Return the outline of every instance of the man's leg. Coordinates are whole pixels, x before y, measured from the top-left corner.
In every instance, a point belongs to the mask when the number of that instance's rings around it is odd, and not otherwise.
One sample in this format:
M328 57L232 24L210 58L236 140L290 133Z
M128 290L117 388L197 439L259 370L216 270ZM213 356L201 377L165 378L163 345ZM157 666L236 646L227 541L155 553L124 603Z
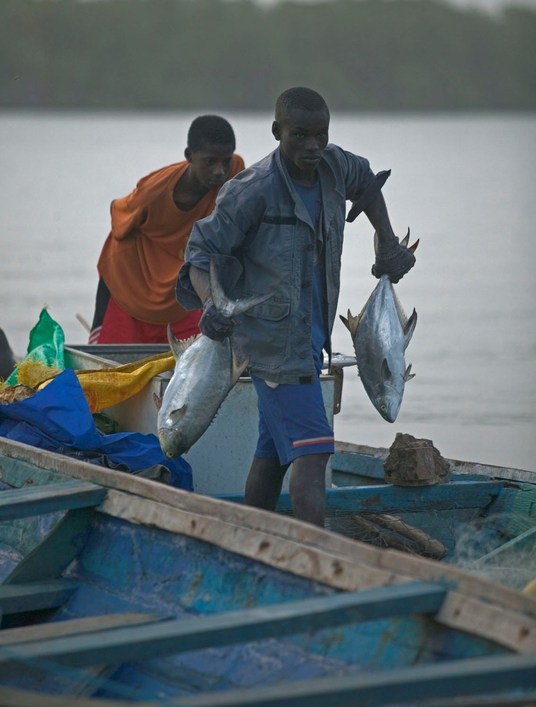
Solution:
M289 465L281 466L277 457L273 458L254 457L246 482L245 491L245 504L267 510L274 511L281 492L283 480Z
M325 515L325 472L330 454L313 454L299 457L294 460L290 480L289 488L291 496L294 516L299 519L319 526L324 527Z

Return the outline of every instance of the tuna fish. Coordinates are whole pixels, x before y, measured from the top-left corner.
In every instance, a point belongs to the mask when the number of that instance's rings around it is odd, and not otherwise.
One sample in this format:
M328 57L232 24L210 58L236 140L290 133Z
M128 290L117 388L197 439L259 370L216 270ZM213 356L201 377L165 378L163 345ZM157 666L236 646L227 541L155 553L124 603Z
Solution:
M227 395L250 363L247 357L240 358L233 348L232 339L227 337L223 342L215 341L202 334L185 341L178 341L168 326L168 340L176 361L174 372L162 398L158 414L157 426L161 448L168 458L174 458L186 452L199 439L209 426ZM218 281L215 265L211 261L210 276L211 294L215 306L229 318L242 313L268 298L270 294L234 301L227 299Z
M411 364L406 368L404 354L414 331L417 321L417 314L414 308L411 316L407 318L394 291L393 286L387 275L383 275L358 316L353 316L349 309L347 319L341 315L340 318L349 330L352 338L360 378L367 394L374 406L385 420L392 423L397 418L403 398L405 383L415 376L411 372Z

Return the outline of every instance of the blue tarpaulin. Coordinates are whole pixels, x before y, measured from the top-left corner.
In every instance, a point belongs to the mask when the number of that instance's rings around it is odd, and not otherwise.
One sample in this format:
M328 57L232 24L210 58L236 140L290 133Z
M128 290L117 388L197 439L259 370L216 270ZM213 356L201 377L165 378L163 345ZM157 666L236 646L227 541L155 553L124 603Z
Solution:
M91 461L101 455L112 463L108 466L115 466L134 472L158 465L166 467L171 473L170 484L186 490L193 490L191 466L182 457L170 460L163 454L156 435L130 432L103 434L97 429L82 388L74 371L67 369L55 377L49 384L27 399L6 405L0 405L0 435L18 441L44 449L77 456Z

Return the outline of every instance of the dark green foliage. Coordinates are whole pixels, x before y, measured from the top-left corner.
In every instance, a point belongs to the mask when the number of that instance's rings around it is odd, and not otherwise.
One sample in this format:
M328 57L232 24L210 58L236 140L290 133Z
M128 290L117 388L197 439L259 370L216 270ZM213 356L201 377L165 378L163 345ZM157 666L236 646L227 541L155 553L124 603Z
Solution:
M536 11L516 7L496 15L459 9L439 0L338 0L309 5L283 1L268 8L243 0L1 0L0 7L0 107L26 107L106 109L270 110L279 92L292 85L308 85L322 92L333 109L362 110L509 110L536 108Z

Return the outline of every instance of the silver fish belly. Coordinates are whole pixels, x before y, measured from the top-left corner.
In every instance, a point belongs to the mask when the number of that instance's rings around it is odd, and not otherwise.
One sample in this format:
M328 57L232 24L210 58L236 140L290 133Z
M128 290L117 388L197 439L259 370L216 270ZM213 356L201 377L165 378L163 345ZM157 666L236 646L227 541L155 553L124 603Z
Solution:
M232 350L230 339L219 342L200 334L195 340L184 341L172 340L170 342L176 361L174 373L164 393L158 416L158 435L161 447L168 458L173 458L187 452L194 443L199 439L209 426L220 406L248 364L248 360L238 362Z
M227 395L249 364L249 358L239 358L233 347L231 338L216 342L203 334L186 341L177 340L168 326L168 340L176 361L174 372L162 398L157 420L158 434L161 448L168 458L174 458L188 451L207 429ZM215 306L228 317L236 316L268 298L270 294L251 297L246 300L230 300L225 297L217 276L215 264L211 261L210 272L210 289Z
M415 376L411 372L411 364L406 368L404 355L417 323L417 314L414 308L411 316L407 318L396 295L392 284L387 275L383 275L358 316L353 316L349 309L347 318L340 317L349 330L352 338L359 374L367 395L382 417L389 422L394 422L399 414L406 382Z

